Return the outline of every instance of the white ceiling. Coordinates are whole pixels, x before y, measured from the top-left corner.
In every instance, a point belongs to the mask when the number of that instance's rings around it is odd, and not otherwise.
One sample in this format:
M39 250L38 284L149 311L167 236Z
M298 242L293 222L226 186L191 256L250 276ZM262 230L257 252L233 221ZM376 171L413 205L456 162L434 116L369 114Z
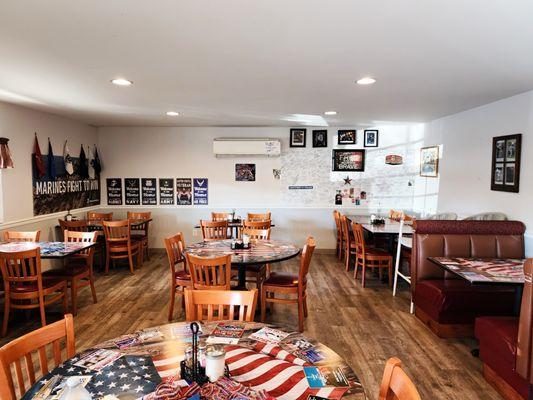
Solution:
M533 88L533 1L527 0L124 0L0 0L0 99L68 116L96 125L295 125L300 121L312 124L351 125L427 121L516 94ZM134 85L127 88L112 86L109 79L121 76L134 81ZM362 87L354 84L354 80L367 75L377 78L376 85ZM333 109L340 113L335 117L323 117L322 112ZM174 118L164 115L169 109L183 114Z

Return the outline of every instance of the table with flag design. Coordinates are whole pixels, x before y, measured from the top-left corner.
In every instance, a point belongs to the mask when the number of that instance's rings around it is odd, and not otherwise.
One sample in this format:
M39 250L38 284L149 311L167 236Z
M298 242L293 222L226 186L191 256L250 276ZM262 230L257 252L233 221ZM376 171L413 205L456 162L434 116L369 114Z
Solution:
M291 333L277 344L268 344L252 340L249 336L266 326L272 325L247 321L244 325L244 333L238 344L225 346L226 360L231 380L237 382L266 397L256 398L275 398L283 400L295 400L306 399L311 395L329 399L350 399L361 400L366 399L364 390L358 378L341 357L328 347L298 333ZM86 387L96 400L108 395L114 395L121 399L137 399L152 393L165 382L174 382L180 379L180 361L184 359L186 349L191 345L190 336L185 334L187 322L179 322L145 330L104 342L65 362L45 376L28 391L23 399L27 400L32 398L46 382L56 375L63 377L71 376L90 375L91 378ZM331 368L340 373L349 385L344 387L328 386L319 388L311 387L304 371L307 365L323 369ZM119 352L121 357L97 372L74 365L87 353L98 349L107 349ZM295 350L294 343L305 342L313 346L314 351L321 354L321 360L313 362L303 359ZM204 343L219 322L203 322L200 343ZM119 344L130 343L126 348L119 349Z

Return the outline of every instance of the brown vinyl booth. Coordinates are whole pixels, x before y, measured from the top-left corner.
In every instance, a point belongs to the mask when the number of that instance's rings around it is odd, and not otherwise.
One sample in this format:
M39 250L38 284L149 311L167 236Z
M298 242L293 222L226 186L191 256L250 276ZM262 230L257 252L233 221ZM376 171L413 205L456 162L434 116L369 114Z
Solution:
M513 315L515 288L505 285L472 285L465 280L431 262L428 257L524 258L524 239L525 225L520 221L459 221L437 220L417 220L414 224L411 277L411 287L416 316L440 337L472 337L475 317L488 315L492 316Z
M479 342L480 359L483 363L483 374L486 380L506 399L527 399L529 395L530 385L533 381L533 373L532 369L533 351L532 341L533 337L533 298L532 289L533 259L528 259L524 265L525 281L519 317L494 317L490 316L477 318L475 325L475 335Z

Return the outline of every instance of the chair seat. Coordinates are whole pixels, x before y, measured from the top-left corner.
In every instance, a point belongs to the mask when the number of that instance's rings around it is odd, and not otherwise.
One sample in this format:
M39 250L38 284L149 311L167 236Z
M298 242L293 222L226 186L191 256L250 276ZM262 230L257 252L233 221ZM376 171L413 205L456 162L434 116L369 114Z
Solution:
M290 287L297 287L299 278L298 275L291 274L287 273L277 272L272 272L268 278L264 281L263 285L269 286ZM306 284L306 281L302 282Z
M139 241L143 241L148 239L148 236L143 234L132 234L131 237L132 240Z
M107 248L111 251L116 251L114 252L122 251L126 251L128 250L127 243L125 242L119 242L117 243L108 243ZM131 242L131 247L135 249L136 248L138 247L142 244L141 241L132 239Z
M191 276L190 275L187 271L183 270L176 272L175 276L176 280L191 280Z
M58 277L73 277L79 275L84 274L89 272L89 268L87 265L77 264L70 264L64 268L56 269L49 270L42 273L43 277L49 278Z
M382 249L374 247L366 247L365 250L365 255L368 257L392 257L388 252Z
M38 292L38 287L37 282L33 283L34 282L26 284L15 284L10 286L10 291L13 293L23 293ZM66 281L58 277L54 277L46 278L43 275L43 289L51 289L55 287L60 285L62 283Z

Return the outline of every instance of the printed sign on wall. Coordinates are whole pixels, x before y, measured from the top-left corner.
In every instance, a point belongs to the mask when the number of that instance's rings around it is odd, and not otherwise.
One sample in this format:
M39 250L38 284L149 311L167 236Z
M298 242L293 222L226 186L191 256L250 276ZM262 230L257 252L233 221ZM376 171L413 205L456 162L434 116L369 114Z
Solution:
M174 178L159 178L159 205L174 205Z
M177 205L192 205L192 183L191 178L177 178L176 181L177 201Z
M140 182L139 178L125 178L125 205L140 205Z
M107 192L107 205L122 205L122 178L106 178Z
M142 205L157 205L157 195L156 178L142 178L141 184Z
M194 205L208 205L208 178L194 178Z

